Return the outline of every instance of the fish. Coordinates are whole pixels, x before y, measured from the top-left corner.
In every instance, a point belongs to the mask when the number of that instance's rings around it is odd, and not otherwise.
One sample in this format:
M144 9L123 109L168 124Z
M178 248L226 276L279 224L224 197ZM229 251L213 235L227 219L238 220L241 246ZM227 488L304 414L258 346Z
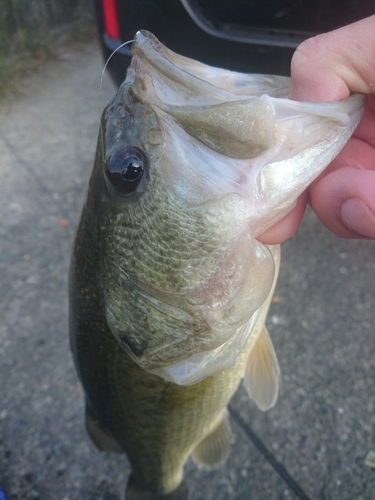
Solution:
M231 436L227 407L242 379L249 396L262 411L273 407L278 396L280 368L265 322L276 283L280 262L280 246L263 244L256 238L292 210L299 195L326 167L348 140L363 114L364 96L355 94L338 103L305 103L288 100L289 77L244 74L209 66L172 52L147 31L137 31L132 47L132 60L123 84L103 112L92 174L73 248L70 271L70 343L76 368L85 396L85 420L87 432L98 449L127 454L132 470L126 489L126 500L158 499L183 500L189 495L183 476L184 465L190 455L201 468L221 466L229 454Z

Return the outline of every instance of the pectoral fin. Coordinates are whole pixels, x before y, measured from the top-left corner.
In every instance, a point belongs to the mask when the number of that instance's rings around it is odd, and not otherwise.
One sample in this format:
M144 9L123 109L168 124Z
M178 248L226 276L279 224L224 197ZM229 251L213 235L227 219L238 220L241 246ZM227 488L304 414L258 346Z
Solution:
M231 433L230 424L226 411L218 426L205 438L198 445L193 452L192 457L199 467L209 469L222 464L228 456L231 440Z
M244 385L248 393L250 398L254 400L258 407L264 411L270 409L276 402L278 394L280 369L271 340L265 325L250 353L247 362L244 378Z

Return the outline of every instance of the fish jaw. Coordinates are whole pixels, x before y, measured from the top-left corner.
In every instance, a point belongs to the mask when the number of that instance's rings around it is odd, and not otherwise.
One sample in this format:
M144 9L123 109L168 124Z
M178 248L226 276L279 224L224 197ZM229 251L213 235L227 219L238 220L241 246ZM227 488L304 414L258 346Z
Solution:
M172 53L147 32L138 32L135 39L132 62L126 80L104 115L103 166L120 150L130 144L144 151L149 163L147 180L135 195L122 198L108 188L105 195L98 195L102 215L101 238L103 261L101 278L108 325L118 341L141 367L178 384L188 385L233 365L238 353L252 336L258 316L269 297L276 270L274 250L256 241L257 236L281 219L294 205L299 195L321 172L343 146L361 117L364 97L355 94L342 103L298 103L286 99L289 80L284 77L248 75L212 68Z
M365 96L357 94L342 102L306 103L288 100L289 77L244 74L211 67L176 54L164 47L150 32L142 31L136 34L133 46L133 59L127 75L132 82L132 91L141 99L156 110L165 139L165 176L168 187L179 197L185 195L185 203L202 203L225 192L240 192L247 202L248 210L247 216L255 237L273 225L292 209L298 197L324 169L343 147L359 122L364 110Z

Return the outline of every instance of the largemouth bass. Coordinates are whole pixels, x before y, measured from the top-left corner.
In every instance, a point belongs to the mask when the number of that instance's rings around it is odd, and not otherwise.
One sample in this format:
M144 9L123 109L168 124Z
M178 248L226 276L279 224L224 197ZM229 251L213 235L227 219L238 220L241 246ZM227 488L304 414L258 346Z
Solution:
M126 499L185 499L188 493L183 481L183 467L190 454L202 467L212 467L225 461L230 445L230 429L226 408L242 378L249 395L263 411L275 404L278 391L279 365L264 323L279 269L279 246L262 245L256 238L283 217L293 207L299 194L315 179L346 143L362 115L364 96L354 95L339 103L303 103L287 100L289 78L273 76L249 75L213 68L170 52L150 33L142 31L135 36L132 61L122 86L103 113L93 171L73 251L70 284L71 345L77 370L86 394L86 428L99 449L126 452L132 468Z

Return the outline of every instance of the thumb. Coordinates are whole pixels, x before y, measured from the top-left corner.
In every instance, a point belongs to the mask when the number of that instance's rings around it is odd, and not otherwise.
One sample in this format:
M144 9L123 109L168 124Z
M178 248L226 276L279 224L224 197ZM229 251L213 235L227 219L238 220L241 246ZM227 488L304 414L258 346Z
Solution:
M312 101L333 101L345 99L352 91L366 94L375 93L375 67L374 63L375 55L375 15L347 26L306 40L299 46L293 56L291 64L291 79L290 98L295 100Z

